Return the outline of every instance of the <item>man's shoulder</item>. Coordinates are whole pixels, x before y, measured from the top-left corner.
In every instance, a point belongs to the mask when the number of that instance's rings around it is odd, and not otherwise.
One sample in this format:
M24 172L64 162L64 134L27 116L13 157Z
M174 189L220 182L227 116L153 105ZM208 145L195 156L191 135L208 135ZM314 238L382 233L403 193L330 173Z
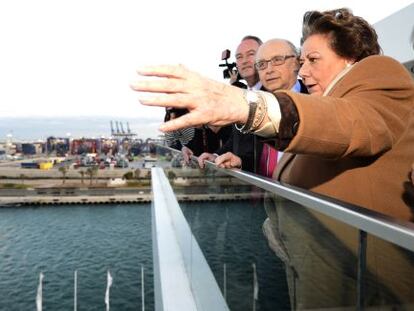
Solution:
M232 86L238 87L243 89L247 89L247 85L240 81L234 81L236 82L232 83Z

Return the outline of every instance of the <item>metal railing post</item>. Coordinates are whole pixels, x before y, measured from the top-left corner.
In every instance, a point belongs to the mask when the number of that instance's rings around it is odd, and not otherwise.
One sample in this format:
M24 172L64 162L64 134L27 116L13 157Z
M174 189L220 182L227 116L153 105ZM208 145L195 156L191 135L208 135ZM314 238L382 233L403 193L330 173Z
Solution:
M358 256L358 262L357 285L357 310L360 311L364 310L365 285L366 260L367 238L367 234L364 230L359 230Z

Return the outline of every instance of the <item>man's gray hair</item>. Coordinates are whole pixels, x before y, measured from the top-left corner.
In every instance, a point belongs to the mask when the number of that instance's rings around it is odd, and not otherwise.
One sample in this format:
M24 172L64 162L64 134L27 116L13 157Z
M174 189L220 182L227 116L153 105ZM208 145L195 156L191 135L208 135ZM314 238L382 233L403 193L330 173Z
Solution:
M285 41L288 44L291 49L293 54L297 57L299 57L300 53L299 54L299 49L297 48L296 47L293 43L288 40L284 39L281 40Z

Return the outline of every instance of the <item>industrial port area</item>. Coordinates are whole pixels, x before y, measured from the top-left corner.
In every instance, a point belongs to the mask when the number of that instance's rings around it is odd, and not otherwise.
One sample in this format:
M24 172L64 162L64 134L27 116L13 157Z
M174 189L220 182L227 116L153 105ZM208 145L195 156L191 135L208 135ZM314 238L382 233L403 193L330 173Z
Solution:
M163 139L138 139L136 134L130 130L128 122L125 128L122 122L111 122L111 135L106 138L83 137L79 138L50 136L43 141L20 141L8 134L5 140L0 140L0 205L5 205L27 203L37 203L41 204L60 201L68 203L75 203L95 201L99 203L118 201L122 202L149 201L150 167L155 166L170 166L170 160L167 155L159 156L155 147L163 144ZM94 200L89 199L94 196Z
M205 172L200 171L197 167L182 167L184 161L180 155L171 153L165 146L165 142L162 136L156 139L137 139L136 134L131 131L128 124L125 131L121 122L111 122L111 136L97 138L89 137L75 138L50 136L44 141L18 141L9 134L4 141L0 141L0 206L76 204L130 203L151 202L151 167L162 167L175 188L178 200L184 201L238 200L251 198L249 192L241 184L227 176L215 176L215 190L209 189L209 182ZM229 193L219 193L218 188L224 184L234 189Z

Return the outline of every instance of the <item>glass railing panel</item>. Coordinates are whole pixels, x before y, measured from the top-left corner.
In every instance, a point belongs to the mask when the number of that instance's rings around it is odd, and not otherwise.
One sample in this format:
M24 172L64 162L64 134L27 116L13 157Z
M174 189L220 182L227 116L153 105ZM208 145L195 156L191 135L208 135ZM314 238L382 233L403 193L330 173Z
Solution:
M208 170L203 173L206 183L205 188L211 200L202 202L180 203L195 236L207 259L231 309L238 310L253 310L340 308L348 307L355 308L357 295L356 281L357 277L357 249L348 247L341 239L342 232L357 244L358 238L356 230L287 200L248 184L216 172L213 177ZM231 194L233 199L226 198L218 199L223 194ZM339 233L333 230L341 226Z
M309 301L316 291L307 289L312 283L312 272L322 268L316 266L315 255L309 256L309 249L316 248L316 242L322 240L316 225L311 221L306 209L245 182L214 169L200 170L196 165L182 166L177 165L180 161L173 160L174 168L164 166L182 210L227 302L231 310L283 310L303 307L316 308L329 305L331 307L346 306L344 302L327 304L326 299L318 305ZM266 227L262 227L268 215L274 216L273 207L280 204L284 208L279 211L284 220L277 229L284 242L272 240L270 244L262 231L266 228L268 234L276 225L266 220ZM191 249L189 254L185 254L192 264L189 271L194 282L197 277L197 262L192 261ZM356 297L355 287L349 290L347 294ZM331 257L335 251L331 251L326 259L335 262ZM356 258L351 256L352 266L356 267ZM320 289L327 295L329 287ZM301 282L298 282L298 269L301 274ZM294 213L284 213L285 209ZM284 243L288 244L289 250L285 247ZM179 155L174 156L179 159Z
M163 163L164 170L170 181L183 212L200 247L231 310L273 310L277 308L281 310L290 309L290 304L284 265L272 252L262 232L262 225L267 216L263 207L264 192L260 188L250 185L215 169L200 170L194 162L189 165L182 165L183 160L179 153L173 152L166 152L161 148L157 159L170 159L170 165ZM188 268L193 284L199 282L198 263L191 248L188 253L182 255L192 264Z
M366 262L363 277L363 286L364 298L362 302L364 306L371 306L383 310L414 310L414 252L398 246L369 234L366 239Z
M412 239L412 229L401 224L394 224L389 219L368 213L364 215L361 209L346 206L336 209L333 205L341 203L326 204L326 199L307 192L299 201L293 198L298 189L287 188L281 192L290 193L286 196L302 204L297 203L277 195L278 191L267 192L258 188L271 189L269 183L265 186L236 174L210 167L204 170L187 166L174 169L174 174L170 175L174 190L191 229L206 258L230 309L239 310L253 310L320 309L325 308L354 310L363 308L372 310L392 308L411 309L410 301L404 300L400 303L393 303L387 290L373 290L382 287L376 274L382 269L389 272L399 270L391 265L373 265L372 262L383 261L382 247L389 252L385 244L398 249L390 242L377 243L369 234L367 240L367 272L363 275L363 259L360 246L361 234L359 228L389 236L389 240L407 247ZM414 288L411 283L404 284L409 277L403 278L397 274L393 281L397 284L401 278L403 284L390 286L400 292L399 285L408 290ZM412 277L414 265L409 261L400 272ZM191 276L196 277L197 265L193 264L190 269ZM407 258L413 255L408 251L400 250Z
M346 308L355 309L357 305L357 282L358 268L357 243L358 239L357 230L340 222L288 200L283 199L275 195L269 195L265 203L265 208L269 217L264 226L264 230L269 241L269 245L277 256L284 264L289 291L289 295L292 309L317 309L328 308L341 309ZM348 245L344 240L350 241Z
M259 200L239 200L221 201L181 202L183 211L202 250L225 297L230 309L235 310L274 310L275 306L281 309L289 309L289 302L284 266L272 252L262 234L262 225L265 218L265 213Z

